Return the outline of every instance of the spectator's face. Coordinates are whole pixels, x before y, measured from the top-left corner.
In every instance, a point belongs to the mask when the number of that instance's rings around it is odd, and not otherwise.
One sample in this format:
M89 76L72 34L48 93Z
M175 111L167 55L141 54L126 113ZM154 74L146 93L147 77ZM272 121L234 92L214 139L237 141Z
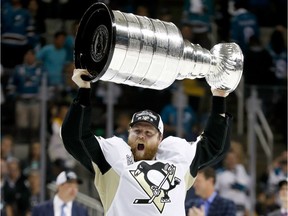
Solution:
M20 172L21 174L20 168L18 162L14 161L11 161L13 162L9 162L7 165L9 166L7 166L8 168L8 172L9 178L13 180L14 181L16 181L20 176Z
M59 49L63 47L65 42L66 36L64 35L60 35L54 39L54 43L55 47Z
M0 160L0 170L1 168L0 173L0 179L1 179L5 176L7 175L7 164L5 160L1 159Z
M24 58L24 62L29 65L30 65L34 64L36 60L35 55L33 52L34 51L29 51L25 54Z
M181 31L183 38L190 41L191 39L192 41L192 36L193 36L192 32L192 28L188 26L183 26L181 29Z
M193 186L195 190L195 194L199 196L204 199L207 198L207 189L208 185L210 185L212 181L212 179L206 179L203 173L200 173L198 174Z
M279 191L279 196L281 203L281 205L286 205L287 207L288 203L288 185L286 184L282 185L282 186Z
M229 170L231 170L235 168L237 163L237 159L236 154L232 152L228 152L225 158L224 163L225 167Z
M30 0L28 6L29 11L32 12L37 12L38 8L38 4L36 0Z
M64 119L68 111L69 107L67 106L61 106L59 112L59 117L62 119Z
M136 14L140 16L145 16L149 17L149 12L147 7L143 6L138 6L136 10Z
M144 122L140 122L133 125L133 126L129 131L128 143L131 148L134 158L135 161L144 160L150 160L154 159L155 156L159 145L161 141L161 137L157 129L149 123Z
M1 145L1 157L4 158L8 156L12 151L12 148L13 142L10 138L6 137L5 136L2 140Z
M33 171L33 172L29 174L28 178L29 184L31 188L38 189L36 188L40 189L41 179L40 174L41 173L37 171Z
M31 155L36 158L39 158L40 157L41 149L40 143L36 142L37 143L33 143L31 147Z
M76 197L78 193L78 185L77 181L73 181L75 180L71 181L70 181L58 186L58 194L61 199L66 202L71 201L73 201Z
M131 117L127 114L122 114L118 117L117 121L117 125L118 127L123 129L127 131L127 130L129 126L130 120L131 122Z

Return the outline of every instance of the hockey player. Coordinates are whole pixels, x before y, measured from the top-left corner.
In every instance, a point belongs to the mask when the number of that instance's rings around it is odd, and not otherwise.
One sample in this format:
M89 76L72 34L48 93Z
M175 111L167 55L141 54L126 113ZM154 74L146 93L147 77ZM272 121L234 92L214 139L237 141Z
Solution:
M150 110L141 111L134 114L130 124L128 144L122 139L115 136L108 138L94 136L89 127L91 118L90 93L90 82L82 80L81 76L88 75L88 71L81 69L75 69L72 79L79 87L78 94L71 106L63 123L61 133L66 150L95 176L95 184L102 202L106 216L125 216L129 215L146 216L162 215L167 216L185 216L184 202L186 194L186 190L190 188L196 178L198 170L216 163L221 160L228 149L230 140L229 133L231 122L231 115L226 113L225 100L228 93L222 90L212 89L212 110L203 133L199 136L195 142L190 142L178 137L168 137L162 140L164 128L160 115Z

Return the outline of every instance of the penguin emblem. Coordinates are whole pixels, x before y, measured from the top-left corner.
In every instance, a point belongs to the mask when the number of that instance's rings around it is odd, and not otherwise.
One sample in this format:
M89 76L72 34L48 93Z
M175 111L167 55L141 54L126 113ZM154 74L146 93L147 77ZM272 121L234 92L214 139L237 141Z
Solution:
M168 194L170 190L174 189L178 185L180 184L181 180L175 176L176 166L172 164L167 163L157 162L151 165L143 161L137 166L136 170L130 170L130 173L146 193L150 197L146 199L141 199L139 198L134 200L133 204L149 204L154 203L158 209L161 214L164 208L166 202L170 204L171 200Z

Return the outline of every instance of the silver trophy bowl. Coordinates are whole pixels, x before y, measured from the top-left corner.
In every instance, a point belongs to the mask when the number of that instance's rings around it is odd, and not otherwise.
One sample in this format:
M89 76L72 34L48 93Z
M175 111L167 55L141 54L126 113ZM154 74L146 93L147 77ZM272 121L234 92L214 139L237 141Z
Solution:
M76 68L87 69L91 77L82 77L93 82L100 80L133 86L160 90L169 87L175 80L205 78L207 82L211 87L231 92L236 88L241 78L243 69L243 56L240 47L234 43L221 43L214 46L210 51L200 46L183 39L181 33L175 24L132 14L111 10L103 3L95 3L87 9L80 22L75 41L74 59Z

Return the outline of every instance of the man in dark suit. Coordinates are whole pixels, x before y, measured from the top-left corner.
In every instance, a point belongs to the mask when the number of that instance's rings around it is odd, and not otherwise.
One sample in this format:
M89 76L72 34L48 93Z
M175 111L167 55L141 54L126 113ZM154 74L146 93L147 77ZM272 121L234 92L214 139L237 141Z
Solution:
M185 204L187 211L187 215L190 216L235 216L236 214L236 207L234 203L230 200L220 197L215 190L216 175L214 168L208 167L199 171L193 187L194 187L195 193L196 196L192 198L186 197L186 204Z
M54 198L50 200L36 206L32 210L32 216L88 216L87 210L78 203L74 201L77 195L78 191L78 184L81 184L82 182L73 171L62 171L57 177L56 182L57 188L57 192L54 197Z

